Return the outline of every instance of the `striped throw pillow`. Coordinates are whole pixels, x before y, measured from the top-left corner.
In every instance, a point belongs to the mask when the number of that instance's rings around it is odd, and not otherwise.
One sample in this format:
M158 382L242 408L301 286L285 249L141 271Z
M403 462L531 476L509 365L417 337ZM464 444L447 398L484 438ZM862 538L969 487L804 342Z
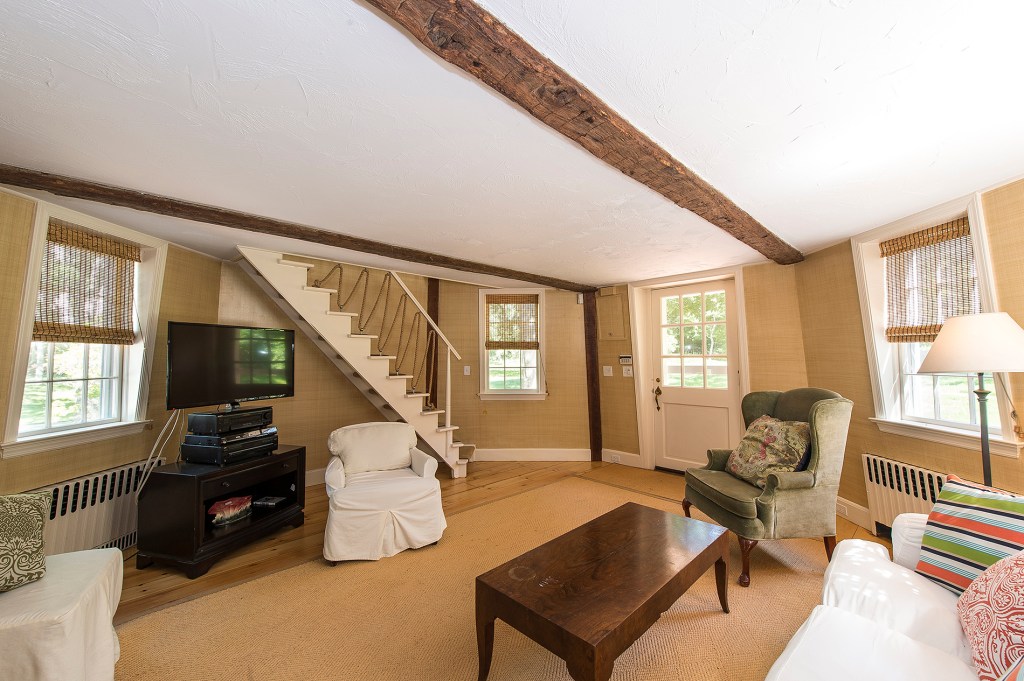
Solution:
M1024 657L1021 657L1015 664L1004 672L1002 676L999 677L998 681L1024 681Z
M921 556L916 571L959 596L977 576L1001 559L1024 549L1024 498L964 481L950 474L947 479L928 518L922 544Z

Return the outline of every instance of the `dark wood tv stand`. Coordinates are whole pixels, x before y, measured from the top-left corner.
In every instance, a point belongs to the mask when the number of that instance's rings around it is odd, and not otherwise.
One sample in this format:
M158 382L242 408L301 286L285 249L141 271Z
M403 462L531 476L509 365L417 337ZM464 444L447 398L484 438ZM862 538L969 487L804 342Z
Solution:
M304 523L305 446L281 445L274 453L225 466L180 462L155 468L139 497L136 568L142 569L156 562L181 568L191 580L205 574L216 560L228 553L286 525L298 527ZM216 528L208 511L213 503L228 498L248 495L256 499L266 496L285 498L275 508L254 508L249 518Z

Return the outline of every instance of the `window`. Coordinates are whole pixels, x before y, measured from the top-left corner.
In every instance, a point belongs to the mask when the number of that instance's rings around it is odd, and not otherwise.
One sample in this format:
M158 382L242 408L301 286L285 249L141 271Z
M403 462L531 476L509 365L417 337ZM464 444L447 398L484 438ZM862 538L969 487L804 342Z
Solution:
M141 431L146 425L147 394L155 344L158 306L167 251L167 242L44 202L38 201L18 337L16 363L12 369L7 424L0 447L4 458L77 445Z
M949 375L918 375L917 370L947 317L981 312L974 252L968 219L964 216L945 223L883 241L878 246L884 262L886 293L886 341L897 344L902 418L946 426L979 428L976 400L972 392L976 387L977 377L969 374ZM997 433L999 420L997 402L989 402L989 422ZM986 385L993 385L992 376L987 376Z
M41 342L35 341L31 346L18 435L31 435L111 422L119 419L122 367L122 355L120 345Z
M543 290L481 290L481 334L484 369L481 373L481 396L536 397L545 395L542 343L543 339L542 324Z
M121 346L134 343L134 287L136 263L141 259L138 245L114 240L57 218L49 221L40 277L18 435L33 435L119 420L122 367Z
M947 317L983 312L993 298L988 273L983 217L977 198L966 197L854 238L852 242L862 308L875 407L875 423L882 431L963 447L977 447L979 427L978 403L973 391L977 388L977 374L920 374L916 372ZM993 454L1017 457L1016 441L1001 436L1012 431L1009 403L1000 375L985 375L986 387L995 393L987 405Z

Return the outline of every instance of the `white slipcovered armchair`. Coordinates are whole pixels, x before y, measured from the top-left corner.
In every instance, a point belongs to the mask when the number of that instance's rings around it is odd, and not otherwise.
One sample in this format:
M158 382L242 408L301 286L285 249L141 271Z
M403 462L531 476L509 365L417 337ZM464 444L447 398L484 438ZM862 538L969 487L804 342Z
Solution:
M435 476L438 461L416 448L417 438L414 428L410 424L381 422L347 426L330 433L328 444L332 456L325 476L329 505L324 544L324 558L333 563L346 560L373 560L394 555L406 549L421 547L438 542L446 526L441 501L440 486Z

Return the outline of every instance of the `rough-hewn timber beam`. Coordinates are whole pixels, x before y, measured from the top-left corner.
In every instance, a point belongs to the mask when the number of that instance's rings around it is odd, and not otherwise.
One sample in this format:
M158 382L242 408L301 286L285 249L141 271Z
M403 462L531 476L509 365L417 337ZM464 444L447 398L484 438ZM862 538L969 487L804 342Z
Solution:
M364 0L384 13L444 60L464 70L525 109L530 114L617 169L658 192L681 207L690 210L767 257L783 265L801 261L804 256L765 227L610 108L592 92L471 0Z
M410 262L534 283L555 288L579 292L596 290L592 286L546 276L504 268L415 249L398 246L300 224L114 186L2 164L0 164L0 183L49 192L54 194L131 208L137 210L234 228L259 233L291 238Z

